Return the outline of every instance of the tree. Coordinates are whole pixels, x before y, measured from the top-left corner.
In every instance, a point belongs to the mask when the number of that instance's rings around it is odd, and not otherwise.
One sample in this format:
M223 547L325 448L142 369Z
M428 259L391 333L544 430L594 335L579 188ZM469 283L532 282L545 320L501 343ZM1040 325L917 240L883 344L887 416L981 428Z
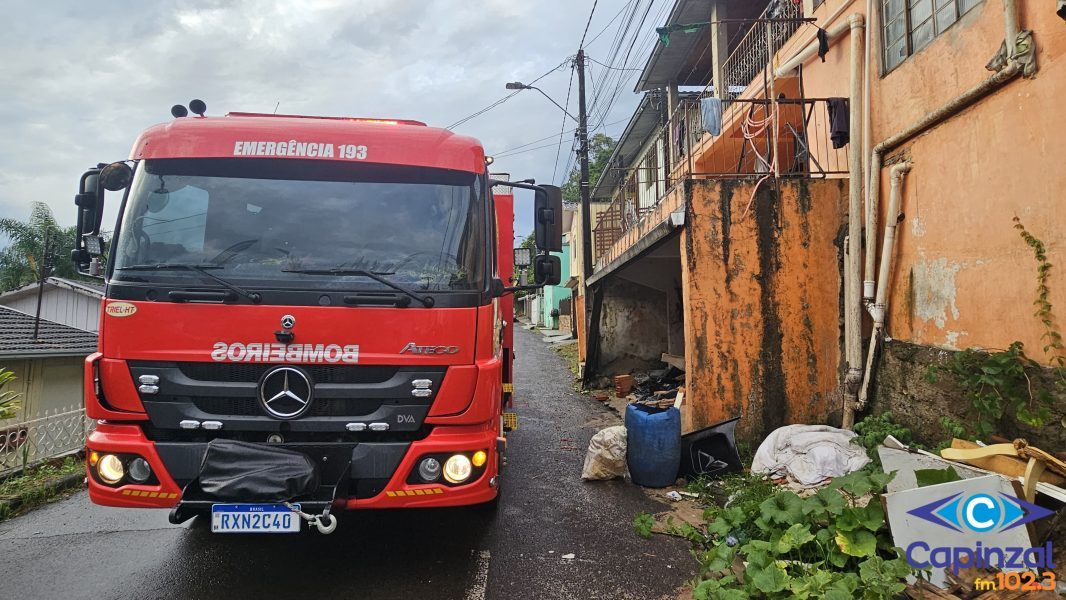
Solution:
M57 224L50 208L44 202L33 202L29 220L24 222L8 218L0 219L0 234L6 235L11 243L0 251L0 292L15 289L32 283L44 277L55 276L79 279L75 267L69 258L75 242L76 227L62 227Z
M595 185L601 174L607 166L617 142L605 134L597 132L589 141L589 182L590 188ZM578 163L571 171L566 182L562 186L563 197L565 201L573 203L581 201L580 189L580 167Z

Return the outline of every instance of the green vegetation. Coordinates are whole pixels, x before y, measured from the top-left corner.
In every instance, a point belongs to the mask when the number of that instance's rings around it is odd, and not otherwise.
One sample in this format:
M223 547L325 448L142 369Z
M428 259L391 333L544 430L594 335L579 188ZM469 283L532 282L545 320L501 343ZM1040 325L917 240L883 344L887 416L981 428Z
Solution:
M561 344L557 346L553 346L551 349L564 359L567 363L569 369L576 377L579 373L579 364L578 347L577 343L571 343L569 344Z
M0 251L0 292L15 289L53 275L68 278L80 278L69 258L74 246L76 227L59 227L50 209L44 202L33 202L30 219L24 222L9 218L0 218L0 233L10 239L9 245Z
M689 485L689 490L704 495L727 496L724 506L713 505L704 512L705 526L667 523L667 532L690 540L701 566L699 579L694 585L693 599L700 600L767 598L887 599L897 597L905 589L905 579L913 570L892 543L878 496L893 475L874 470L865 470L835 479L830 485L805 498L752 475L737 475L717 482L697 481ZM643 513L634 520L634 529L641 535L649 537L654 519Z
M929 366L926 379L936 383L942 375L947 375L962 389L971 405L973 427L969 428L954 419L941 419L942 426L956 437L986 438L996 431L1001 420L1006 416L1033 427L1044 426L1050 419L1049 408L1053 403L1052 389L1041 385L1038 377L1045 369L1044 365L1028 356L1021 341L1014 341L1004 350L987 351L968 349L956 353L943 364ZM1018 230L1024 242L1032 249L1037 265L1036 310L1034 314L1045 328L1041 338L1044 342L1043 351L1048 358L1058 391L1066 391L1066 350L1062 335L1056 327L1048 284L1052 264L1048 262L1045 244L1026 230L1018 217L1014 217L1014 228Z
M84 462L80 457L73 456L25 470L20 474L0 481L0 520L10 517L16 510L22 511L46 502L62 493L62 489L57 487L57 483L73 475L80 475L84 473Z
M0 367L0 420L13 418L16 414L20 406L20 402L18 400L19 394L11 390L3 391L7 384L16 379L15 375L10 371Z
M881 464L877 449L890 434L902 443L908 445L915 445L910 429L894 422L891 412L886 412L880 415L869 415L854 425L854 430L857 435L853 442L862 446L866 449L867 455L876 467L880 468Z

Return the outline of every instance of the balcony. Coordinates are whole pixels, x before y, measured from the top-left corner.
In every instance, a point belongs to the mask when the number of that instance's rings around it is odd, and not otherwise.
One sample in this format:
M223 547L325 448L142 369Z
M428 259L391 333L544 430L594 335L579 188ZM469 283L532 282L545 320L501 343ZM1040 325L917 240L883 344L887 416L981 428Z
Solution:
M594 228L593 241L599 269L612 262L654 227L684 206L679 188L686 180L722 178L762 180L771 177L824 178L845 176L849 169L847 148L833 148L826 98L802 98L802 83L796 78L773 81L769 69L774 55L805 23L800 5L787 1L773 1L749 26L722 65L721 121L718 135L708 134L700 101L713 95L710 83L699 94L680 101L665 124L656 131L643 156L625 172L608 208L603 212Z

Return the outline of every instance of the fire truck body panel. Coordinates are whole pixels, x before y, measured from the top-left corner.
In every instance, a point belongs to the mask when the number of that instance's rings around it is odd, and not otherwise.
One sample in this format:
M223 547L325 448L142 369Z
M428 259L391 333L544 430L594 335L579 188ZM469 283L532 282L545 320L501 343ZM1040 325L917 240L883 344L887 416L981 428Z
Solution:
M408 122L237 114L221 118L186 118L150 128L137 141L130 156L137 164L132 186L124 199L101 320L100 350L85 361L85 401L87 416L102 420L88 440L90 498L99 505L170 508L182 501L183 489L195 479L208 442L220 438L265 443L276 439L281 446L308 454L320 464L324 485L351 480L333 505L348 508L451 506L486 502L495 498L503 439L501 415L511 377L511 301L490 292L491 279L510 280L513 236L513 195L501 194L495 204L487 187L484 152L477 140ZM254 264L250 275L230 265L244 247L213 263L199 259L193 268L170 268L165 258L141 265L132 255L187 247L144 239L146 229L162 221L143 203L172 204L204 189L222 198L235 164L249 186L266 185L276 177L295 185L318 181L295 173L313 161L324 169L330 187L310 188L320 195L366 175L379 187L410 177L437 196L454 200L470 189L470 220L461 242L445 236L452 245L468 245L484 255L449 276L459 289L407 287L414 295L326 264L326 274L282 267L301 264L289 254ZM308 408L289 419L264 410L265 378L286 365L307 378ZM417 470L423 458L482 452L486 458L466 482L420 481ZM91 462L106 454L145 458L153 474L147 482L104 482ZM196 214L169 219L199 221L205 253L212 234L220 236L220 245L248 234L227 230L244 226L221 213L213 220ZM313 196L304 206L269 222L296 225L316 216ZM272 210L270 200L285 190L264 187L264 208L242 198L252 219ZM258 302L213 284L212 273L261 295ZM319 246L337 232L321 226L303 236ZM210 302L174 300L190 293L225 294ZM382 214L381 236L403 238ZM264 264L279 272L277 282L263 278ZM409 299L432 295L433 307Z

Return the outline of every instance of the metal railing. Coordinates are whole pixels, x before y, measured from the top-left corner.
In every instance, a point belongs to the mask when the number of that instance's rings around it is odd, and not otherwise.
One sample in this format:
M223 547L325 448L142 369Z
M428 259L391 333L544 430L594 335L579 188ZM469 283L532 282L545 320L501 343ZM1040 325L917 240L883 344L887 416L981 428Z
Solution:
M800 27L803 23L802 6L789 0L772 0L767 7L728 56L723 66L724 81L715 83L723 88L727 92L719 96L725 98L736 98L747 86L761 81L761 77L770 63L771 58Z
M52 458L78 451L84 448L87 436L95 426L95 420L86 418L84 408L77 406L70 406L32 419L19 422L0 422L0 477L21 469L34 466Z
M828 109L829 98L811 98L791 99L784 98L775 100L759 99L723 101L721 134L713 137L706 133L699 101L684 102L679 110L686 124L678 141L677 158L673 163L674 175L677 179L718 177L742 178L759 177L775 172L782 177L824 178L849 173L848 153L845 146L835 147Z

